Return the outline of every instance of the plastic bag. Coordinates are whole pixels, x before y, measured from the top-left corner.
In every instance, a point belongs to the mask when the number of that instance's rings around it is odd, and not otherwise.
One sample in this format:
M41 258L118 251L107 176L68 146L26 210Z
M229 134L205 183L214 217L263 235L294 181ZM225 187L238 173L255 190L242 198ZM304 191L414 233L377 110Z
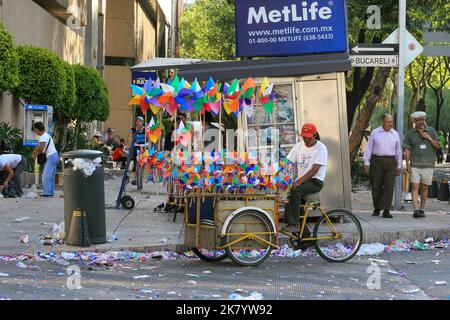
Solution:
M52 229L45 235L40 238L40 244L43 245L49 245L64 244L65 242L65 235L64 222L59 223L61 224L53 224Z
M67 161L73 165L73 171L77 171L78 170L82 172L85 177L88 177L92 175L96 169L96 166L100 164L102 160L100 157L93 159L78 158L72 159L70 159Z
M255 291L251 293L250 296L243 296L237 293L232 293L229 297L230 300L263 300L263 295Z
M369 244L363 244L359 250L357 254L358 256L367 255L369 256L376 255L383 253L385 249L385 245L380 243L373 243Z

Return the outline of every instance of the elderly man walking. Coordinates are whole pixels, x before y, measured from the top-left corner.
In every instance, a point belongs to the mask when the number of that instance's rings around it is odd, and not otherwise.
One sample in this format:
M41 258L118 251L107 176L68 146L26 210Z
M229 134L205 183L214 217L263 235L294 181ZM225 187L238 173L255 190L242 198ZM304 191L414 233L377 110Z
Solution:
M393 128L393 118L390 114L386 113L382 115L382 125L372 131L363 157L365 170L369 175L372 188L372 197L374 209L373 216L379 216L382 209L383 211L383 218L394 218L390 213L390 208L392 203L395 181L395 177L400 175L402 163L402 153L400 136Z
M432 127L428 127L425 122L426 112L418 111L411 114L415 127L406 133L403 145L405 152L405 158L408 172L411 175L410 180L412 184L412 194L414 209L413 218L425 217L424 210L428 195L428 186L432 184L433 172L436 159L436 150L440 148L439 139L437 132ZM421 189L421 194L420 209L418 198L419 186Z

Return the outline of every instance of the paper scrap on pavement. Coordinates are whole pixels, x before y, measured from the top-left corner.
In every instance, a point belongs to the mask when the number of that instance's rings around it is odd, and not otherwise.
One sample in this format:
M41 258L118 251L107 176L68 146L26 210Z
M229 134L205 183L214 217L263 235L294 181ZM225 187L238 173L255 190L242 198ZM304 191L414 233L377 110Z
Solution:
M13 221L16 223L18 223L29 220L31 218L29 217L21 217L23 218L18 218Z
M403 291L401 292L406 293L415 293L420 292L420 289L418 288L406 288L401 290Z
M141 275L139 276L135 276L132 278L137 279L143 279L151 277L148 275Z

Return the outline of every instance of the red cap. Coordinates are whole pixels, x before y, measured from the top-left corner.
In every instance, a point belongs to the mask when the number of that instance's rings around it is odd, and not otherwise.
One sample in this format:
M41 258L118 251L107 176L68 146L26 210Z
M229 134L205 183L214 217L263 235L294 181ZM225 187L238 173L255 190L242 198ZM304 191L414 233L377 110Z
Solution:
M317 134L317 129L315 125L311 123L305 123L302 128L301 135L303 137L309 138L313 136L316 132Z

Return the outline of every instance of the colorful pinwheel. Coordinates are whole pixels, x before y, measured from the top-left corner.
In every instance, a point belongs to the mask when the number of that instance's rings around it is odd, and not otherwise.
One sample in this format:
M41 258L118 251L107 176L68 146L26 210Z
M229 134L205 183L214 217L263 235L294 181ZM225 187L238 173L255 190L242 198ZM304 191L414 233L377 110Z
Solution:
M273 92L273 83L270 83L266 76L261 85L261 86L258 97L260 102L263 106L266 112L272 115L275 98L275 94Z
M240 96L239 79L234 79L230 86L227 82L224 86L224 93L225 93L223 105L225 110L228 114L233 113L237 114L239 111L239 94Z
M162 135L162 131L158 120L155 124L155 122L153 118L153 116L149 124L146 128L146 137L151 140L155 145Z
M202 113L207 112L211 112L216 115L218 115L219 114L222 101L221 86L221 84L217 82L215 83L214 84L214 80L210 77L203 90L205 93L203 105Z

